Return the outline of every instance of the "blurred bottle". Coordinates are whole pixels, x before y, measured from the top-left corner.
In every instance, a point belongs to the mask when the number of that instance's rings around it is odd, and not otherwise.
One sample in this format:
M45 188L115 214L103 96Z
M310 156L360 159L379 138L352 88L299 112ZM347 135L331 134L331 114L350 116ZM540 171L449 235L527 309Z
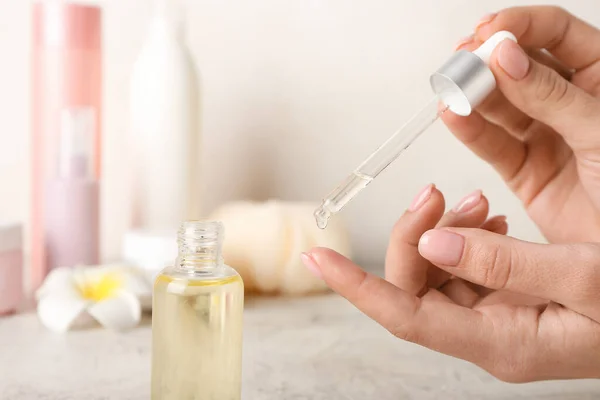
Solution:
M23 275L22 227L20 223L8 222L0 222L0 316L14 313L19 307L23 298Z
M31 262L32 290L39 287L50 269L61 266L73 266L77 264L97 264L99 260L99 197L101 126L102 64L101 39L101 9L95 6L59 1L41 1L33 4L32 112L32 201L31 232L32 258Z
M151 230L171 229L179 225L182 220L197 219L199 202L195 192L198 186L199 96L198 80L192 58L184 43L183 36L183 25L179 18L178 9L169 0L156 0L154 12L144 44L134 66L130 86L130 114L131 142L130 149L133 156L132 197L133 228Z

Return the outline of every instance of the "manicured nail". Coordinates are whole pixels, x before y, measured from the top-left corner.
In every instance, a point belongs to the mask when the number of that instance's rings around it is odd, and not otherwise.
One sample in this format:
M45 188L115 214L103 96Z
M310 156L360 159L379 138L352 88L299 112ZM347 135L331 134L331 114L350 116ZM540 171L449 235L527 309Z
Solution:
M456 266L459 262L462 256L465 241L463 236L446 230L430 230L421 236L418 246L419 253L425 258L436 264L451 266Z
M527 75L530 65L530 59L521 47L516 43L506 38L498 47L497 52L497 59L500 66L506 73L516 80L521 80Z
M455 50L459 50L460 49L464 46L474 41L474 35L472 34L470 35L465 37L461 39L457 42L455 46Z
M498 13L492 13L486 15L479 20L476 26L476 30L484 25L485 25L491 22L496 18L497 14Z
M482 190L476 190L476 191L468 195L461 200L452 210L456 213L464 213L469 211L473 209L481 200L482 194Z
M319 278L323 278L319 267L312 256L306 253L301 253L301 260L306 268L314 275Z
M429 184L419 192L419 193L413 200L409 208L409 212L414 212L421 208L429 199L431 196L434 186L433 184Z

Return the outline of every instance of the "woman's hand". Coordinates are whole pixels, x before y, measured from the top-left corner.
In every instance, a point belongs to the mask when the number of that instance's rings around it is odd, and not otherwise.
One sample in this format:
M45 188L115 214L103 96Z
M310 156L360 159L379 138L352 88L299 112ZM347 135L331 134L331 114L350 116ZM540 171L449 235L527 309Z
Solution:
M600 241L600 31L559 8L553 7L518 7L485 17L478 26L475 35L461 42L459 48L473 50L497 31L508 30L517 36L520 46L508 39L498 46L489 62L498 83L498 90L471 116L463 118L448 112L442 118L453 133L479 156L494 166L509 186L523 202L529 214L550 242L557 243L589 241ZM538 49L546 49L554 58L543 55ZM526 55L521 46L535 57Z
M560 9L553 7L524 7L505 10L480 22L474 36L459 47L473 50L496 31L507 30L515 34L527 53L510 40L500 44L492 56L491 65L499 88L473 115L463 118L446 112L443 119L454 134L484 160L492 164L525 205L529 214L552 244L546 245L529 243L506 237L506 223L497 218L484 222L487 215L487 201L476 192L459 207L445 215L442 194L430 186L424 190L394 228L387 254L385 280L364 272L349 260L331 250L315 249L303 256L304 263L333 289L398 337L477 364L502 380L517 382L548 379L600 378L600 243L600 224L600 31ZM554 59L538 51L548 49Z
M428 186L416 198L411 207L400 219L393 230L387 255L385 280L365 272L343 256L328 249L315 249L303 256L304 263L331 288L398 337L477 364L502 380L514 382L563 378L600 378L600 246L593 244L565 245L542 245L523 242L504 236L508 227L502 217L487 219L488 203L479 191L470 195L445 216L443 195L432 186Z

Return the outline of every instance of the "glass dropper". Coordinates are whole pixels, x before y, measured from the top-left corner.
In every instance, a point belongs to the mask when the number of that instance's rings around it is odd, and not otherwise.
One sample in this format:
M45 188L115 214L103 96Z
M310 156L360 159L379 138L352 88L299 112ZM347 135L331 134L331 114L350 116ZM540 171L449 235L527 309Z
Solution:
M321 205L314 213L318 227L324 230L331 215L338 212L353 198L361 191L401 154L430 126L436 121L447 108L440 103L436 95L426 106L385 142L362 163L335 189L324 199Z
M329 218L334 214L338 212L369 184L374 179L395 160L425 131L448 109L459 115L466 116L492 92L496 85L495 79L488 65L491 54L498 44L507 39L517 42L515 36L509 32L503 31L495 34L473 52L464 51L458 51L435 73L430 78L430 83L433 90L436 95L429 103L386 141L362 163L337 187L324 198L320 206L315 210L314 215L318 228L323 229L327 226Z

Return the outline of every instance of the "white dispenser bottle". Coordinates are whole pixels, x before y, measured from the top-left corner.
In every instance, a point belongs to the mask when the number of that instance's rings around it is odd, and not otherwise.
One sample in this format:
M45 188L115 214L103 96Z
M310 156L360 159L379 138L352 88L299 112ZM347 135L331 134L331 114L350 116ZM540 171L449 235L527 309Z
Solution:
M171 0L155 0L155 10L143 47L134 65L131 81L130 96L131 159L132 175L132 223L134 228L153 230L169 229L179 225L184 220L197 219L199 200L195 191L198 186L199 152L199 90L198 79L192 58L184 43L182 26Z

